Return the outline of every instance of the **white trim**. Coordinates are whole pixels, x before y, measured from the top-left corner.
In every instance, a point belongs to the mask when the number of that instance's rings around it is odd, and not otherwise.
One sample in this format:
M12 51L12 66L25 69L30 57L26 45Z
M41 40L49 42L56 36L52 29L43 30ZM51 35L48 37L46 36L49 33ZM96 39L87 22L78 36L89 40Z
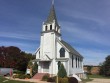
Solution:
M40 50L40 46L35 52L34 54L35 54Z
M70 52L68 48L66 47L64 47L66 46L62 44L60 40L57 39L58 43L63 47L69 52Z

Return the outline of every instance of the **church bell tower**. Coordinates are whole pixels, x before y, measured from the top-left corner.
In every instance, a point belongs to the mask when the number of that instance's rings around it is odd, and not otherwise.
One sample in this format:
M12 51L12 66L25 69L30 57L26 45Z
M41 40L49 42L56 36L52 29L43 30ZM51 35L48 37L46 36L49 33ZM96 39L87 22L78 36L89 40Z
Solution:
M40 50L41 59L45 59L43 60L47 59L45 58L46 56L51 59L54 58L55 58L55 54L56 40L57 39L61 40L60 26L59 26L56 15L54 5L52 2L52 6L50 10L49 16L48 16L46 21L44 22L43 22L41 34L41 37Z

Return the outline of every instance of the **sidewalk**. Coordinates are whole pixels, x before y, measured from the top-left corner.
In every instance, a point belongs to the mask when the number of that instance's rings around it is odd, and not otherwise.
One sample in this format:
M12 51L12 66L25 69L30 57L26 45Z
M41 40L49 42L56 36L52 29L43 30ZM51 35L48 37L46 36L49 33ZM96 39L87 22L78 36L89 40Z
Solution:
M16 79L11 78L10 80L11 80L24 81L37 83L52 83L50 82L42 81L38 79L22 79L14 78ZM8 77L7 79L9 79Z

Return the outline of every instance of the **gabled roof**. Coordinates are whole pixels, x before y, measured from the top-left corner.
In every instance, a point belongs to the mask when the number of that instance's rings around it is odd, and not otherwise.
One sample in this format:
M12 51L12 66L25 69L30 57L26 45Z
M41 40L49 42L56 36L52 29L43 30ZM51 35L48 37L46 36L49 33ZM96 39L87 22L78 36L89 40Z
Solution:
M83 56L78 53L71 45L62 40L60 41L70 52L70 53L74 54L83 58Z

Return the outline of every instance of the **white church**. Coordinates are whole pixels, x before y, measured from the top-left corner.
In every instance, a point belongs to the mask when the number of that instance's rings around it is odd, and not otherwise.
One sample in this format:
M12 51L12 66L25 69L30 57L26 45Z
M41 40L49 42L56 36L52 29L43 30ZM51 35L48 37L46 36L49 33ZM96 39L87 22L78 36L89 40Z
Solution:
M38 63L38 73L47 73L51 75L52 76L56 76L58 72L58 66L59 68L58 64L61 63L63 64L66 70L68 76L77 75L80 77L82 77L84 72L83 67L83 56L80 55L72 46L67 43L62 39L61 38L61 30L60 26L61 27L58 23L55 11L54 5L53 3L48 17L46 21L44 22L43 22L41 34L40 45L38 49L37 48L35 55L36 53L36 60Z

